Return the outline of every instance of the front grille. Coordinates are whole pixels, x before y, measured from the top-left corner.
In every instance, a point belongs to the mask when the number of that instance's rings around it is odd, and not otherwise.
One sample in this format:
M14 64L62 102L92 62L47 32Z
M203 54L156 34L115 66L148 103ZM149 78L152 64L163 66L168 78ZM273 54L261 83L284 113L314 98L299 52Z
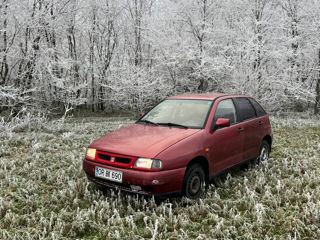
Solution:
M131 159L129 158L117 157L116 160L116 162L121 163L127 164L131 162Z
M103 154L99 153L98 155L100 159L108 161L110 161L110 158L112 158L108 155Z
M116 156L110 155L107 153L103 153L99 152L98 154L98 158L102 160L104 160L110 162L115 162L125 164L129 164L132 160L132 158Z

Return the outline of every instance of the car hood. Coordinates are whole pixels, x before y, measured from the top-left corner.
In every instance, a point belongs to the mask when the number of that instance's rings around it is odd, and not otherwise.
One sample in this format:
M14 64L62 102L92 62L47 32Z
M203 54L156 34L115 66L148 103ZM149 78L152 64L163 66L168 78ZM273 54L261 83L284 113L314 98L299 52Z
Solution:
M187 129L170 127L162 126L157 126L138 124L132 124L128 126L121 128L113 132L107 134L98 139L92 143L89 147L92 148L96 148L97 150L120 154L124 155L140 157L153 158L157 156L161 152L172 145L200 131L200 129Z

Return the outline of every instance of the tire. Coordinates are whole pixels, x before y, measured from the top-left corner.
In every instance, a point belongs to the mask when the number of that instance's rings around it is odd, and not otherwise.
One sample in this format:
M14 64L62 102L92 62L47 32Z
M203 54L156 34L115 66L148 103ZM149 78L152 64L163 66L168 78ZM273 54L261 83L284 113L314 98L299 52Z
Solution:
M260 162L267 161L269 157L270 151L270 147L269 143L265 140L263 140L260 147L259 154L257 158L257 162L259 163Z
M182 191L183 195L190 199L196 199L200 197L201 195L205 190L205 173L203 168L200 164L196 163L187 168L187 170L184 179Z

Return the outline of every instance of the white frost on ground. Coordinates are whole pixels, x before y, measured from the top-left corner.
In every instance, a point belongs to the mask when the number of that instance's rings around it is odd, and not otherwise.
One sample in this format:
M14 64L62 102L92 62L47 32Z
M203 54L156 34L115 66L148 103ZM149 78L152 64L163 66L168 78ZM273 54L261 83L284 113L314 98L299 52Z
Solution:
M209 238L236 239L255 239L259 238L272 239L319 239L320 235L320 129L317 121L271 119L274 127L274 144L271 159L257 166L251 165L245 170L235 169L217 178L209 186L207 192L201 199L194 201L183 198L171 199L158 203L151 199L109 190L103 192L93 184L88 182L82 169L82 161L86 148L90 142L110 131L133 122L127 118L91 118L66 120L62 125L52 121L39 127L39 129L31 128L21 132L15 132L0 141L0 239L139 239L143 238L164 239L205 239Z

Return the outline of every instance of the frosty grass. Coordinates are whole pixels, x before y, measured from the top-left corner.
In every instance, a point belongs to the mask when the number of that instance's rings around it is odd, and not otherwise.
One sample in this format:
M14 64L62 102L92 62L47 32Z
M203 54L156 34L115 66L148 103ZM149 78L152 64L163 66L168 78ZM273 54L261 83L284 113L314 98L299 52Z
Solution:
M103 191L87 180L82 168L82 161L86 148L90 142L110 131L129 124L132 120L123 118L94 118L70 119L62 124L57 121L52 121L42 126L40 130L31 130L24 132L15 132L0 140L0 239L140 239L144 238L161 239L320 239L320 122L315 120L293 120L272 118L274 137L273 151L269 161L257 165L251 164L246 168L236 168L216 178L203 197L195 201L182 198L174 198L159 202L151 199L110 190Z

